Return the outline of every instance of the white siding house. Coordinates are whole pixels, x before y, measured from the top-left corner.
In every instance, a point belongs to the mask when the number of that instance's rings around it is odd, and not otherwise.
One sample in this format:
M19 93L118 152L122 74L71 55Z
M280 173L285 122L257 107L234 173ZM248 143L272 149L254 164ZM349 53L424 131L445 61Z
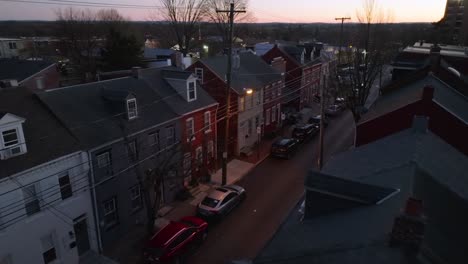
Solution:
M21 39L7 38L0 38L0 58L17 58L21 55L21 51L25 48L25 41Z
M80 151L48 162L27 170L0 180L0 260L9 259L11 263L79 263L79 255L91 249L97 249L92 208L88 183L88 175L89 167L87 153Z

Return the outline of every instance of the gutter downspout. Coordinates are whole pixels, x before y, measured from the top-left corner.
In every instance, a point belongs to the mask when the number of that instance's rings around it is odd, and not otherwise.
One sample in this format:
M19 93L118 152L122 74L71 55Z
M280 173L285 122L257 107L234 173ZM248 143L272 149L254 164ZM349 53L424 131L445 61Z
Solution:
M93 209L94 213L93 216L95 223L96 229L96 233L98 245L98 254L102 254L103 249L102 248L102 243L101 236L100 231L101 233L100 227L98 213L97 203L95 191L95 186L93 169L92 162L91 151L88 151L88 159L90 167L89 172L89 180L91 184L90 192L91 196Z

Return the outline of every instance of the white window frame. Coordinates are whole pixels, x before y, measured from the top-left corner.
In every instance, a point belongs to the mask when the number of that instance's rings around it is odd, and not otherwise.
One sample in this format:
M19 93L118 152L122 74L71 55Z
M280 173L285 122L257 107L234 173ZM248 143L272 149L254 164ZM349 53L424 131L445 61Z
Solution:
M111 198L103 202L103 214L104 222L106 227L110 227L115 225L118 224L118 212L117 208L116 197ZM106 220L106 216L110 215L111 214L115 214L115 218L113 221L108 223ZM107 204L111 204L113 208L112 209L108 211L106 207Z
M134 141L130 141L127 146L127 152L129 160L129 161L133 162L137 160L138 158L138 153L137 144L136 140L132 140Z
M211 132L211 113L210 111L206 111L204 114L204 125L205 133L207 133Z
M195 74L197 77L197 79L201 82L199 83L203 83L203 75L204 71L203 70L205 69L201 68L195 68Z
M151 145L149 146L155 147L158 151L160 147L160 130L157 130L148 134L148 143Z
M196 86L196 82L194 81L188 81L187 84L187 100L188 102L195 101L197 98ZM190 85L193 84L193 98L190 97L191 91Z
M187 118L185 123L186 125L186 130L187 142L191 142L191 141L195 140L195 123L194 118L190 117L192 118Z
M203 151L202 146L200 146L196 148L195 153L195 159L197 163L198 166L203 165Z
M16 50L17 48L17 43L15 42L9 42L9 49Z
M214 142L215 141L212 140L208 141L207 146L207 157L213 158L214 156ZM207 158L207 162L209 161Z
M246 106L245 103L245 96L240 96L239 99L239 112L241 112L245 111Z
M39 198L40 191L38 191L38 184L33 183L22 188L24 204L27 216L31 216L36 214L40 212L42 208L41 209L40 196ZM34 203L32 202L37 203L38 209L38 211L34 212L28 212L26 208L27 208L28 204ZM34 194L32 195L31 191L28 189L32 187L34 190Z
M3 146L5 148L11 148L16 146L20 144L20 137L19 133L18 128L15 127L15 128L8 129L1 131ZM8 132L10 133L7 134L11 134L14 132L9 132L11 131L14 131L15 136L16 134L16 142L12 144L10 143L14 141L9 141L7 142L5 139L5 133ZM9 145L7 145L8 142Z
M271 120L272 124L274 122L276 122L276 105L271 108L272 109L271 112Z
M141 186L138 184L130 188L130 195L132 210L135 211L136 211L142 208L143 207L143 203L141 193ZM134 201L137 201L138 199L138 205L136 208L134 205Z
M269 125L270 123L270 119L271 115L270 117L271 113L271 109L269 108L270 109L266 109L266 113L265 115L266 121L266 125Z
M138 110L136 98L131 98L126 101L127 113L129 121L130 120L134 119L138 117ZM134 109L130 109L130 103L134 103L135 104L135 108Z
M99 168L106 168L110 166L111 162L110 158L110 154L109 151L107 151L102 153L101 153L96 156L98 167ZM104 163L103 164L103 159L106 162Z
M169 126L167 127L166 128L166 143L167 147L171 147L171 145L175 144L175 127L173 126Z

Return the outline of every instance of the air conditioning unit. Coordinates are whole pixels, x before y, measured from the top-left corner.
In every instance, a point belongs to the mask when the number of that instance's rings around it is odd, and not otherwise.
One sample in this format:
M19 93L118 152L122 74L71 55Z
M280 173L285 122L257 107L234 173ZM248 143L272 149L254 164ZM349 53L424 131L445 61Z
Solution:
M15 147L14 147L0 151L0 158L1 160L5 160L17 155L21 153L21 146L17 146Z

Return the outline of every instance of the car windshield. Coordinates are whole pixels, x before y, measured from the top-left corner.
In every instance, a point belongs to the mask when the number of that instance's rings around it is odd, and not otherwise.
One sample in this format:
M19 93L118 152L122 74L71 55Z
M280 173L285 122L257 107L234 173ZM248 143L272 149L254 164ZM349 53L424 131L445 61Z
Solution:
M204 197L206 198L201 202L201 204L209 207L214 208L218 205L220 201L219 200L208 197Z
M197 226L195 224L189 221L185 220L180 220L180 222L187 225L187 226L191 226L192 227Z

